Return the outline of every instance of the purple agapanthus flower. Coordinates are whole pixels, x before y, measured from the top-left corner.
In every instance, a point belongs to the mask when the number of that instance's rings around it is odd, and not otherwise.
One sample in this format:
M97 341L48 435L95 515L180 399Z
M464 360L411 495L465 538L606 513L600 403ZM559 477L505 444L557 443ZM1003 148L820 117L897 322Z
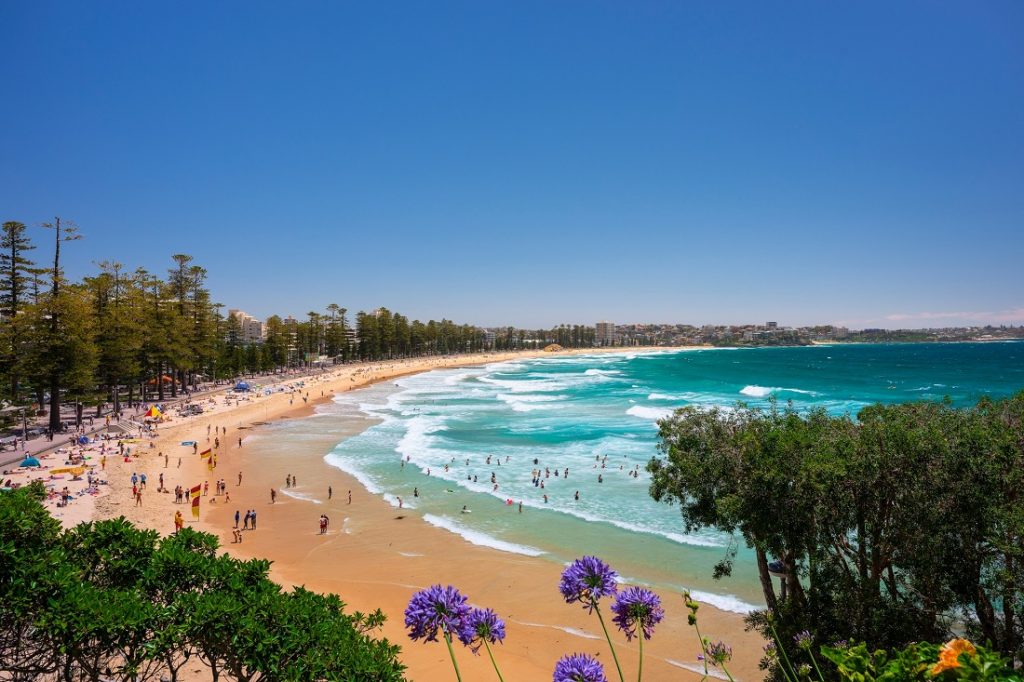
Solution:
M615 579L618 575L609 566L597 557L585 556L576 560L563 571L560 584L560 590L567 603L580 602L591 612L600 598L614 595L617 589Z
M813 637L808 630L804 630L804 631L797 633L793 638L796 645L801 648L809 649L813 643Z
M597 660L584 654L565 655L556 665L553 676L553 682L607 682L603 667Z
M502 642L505 637L505 624L492 609L486 609L474 608L466 618L458 635L461 642L472 649L476 654L485 641L492 644Z
M644 638L649 640L653 633L653 627L663 619L664 613L659 597L654 593L646 589L638 587L629 587L619 594L611 608L615 615L613 620L617 626L626 636L628 641L635 637L638 625Z
M470 611L470 606L466 603L467 598L452 586L435 585L413 595L405 612L405 624L409 631L409 635L412 640L436 641L439 629L443 634L460 634Z
M732 658L732 649L722 641L711 643L707 643L705 648L707 655L707 661L713 665L720 667Z

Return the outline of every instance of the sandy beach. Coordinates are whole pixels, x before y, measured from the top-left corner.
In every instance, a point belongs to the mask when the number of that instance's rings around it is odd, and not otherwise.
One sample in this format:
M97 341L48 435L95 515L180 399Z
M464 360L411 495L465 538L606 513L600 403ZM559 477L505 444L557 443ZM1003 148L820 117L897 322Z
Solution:
M411 642L405 635L403 611L413 592L435 583L453 584L469 596L472 603L492 608L507 622L507 639L495 652L506 680L549 680L555 661L565 653L586 652L604 661L608 674L616 674L596 617L562 600L556 588L562 567L553 562L477 546L395 508L322 459L338 439L308 442L309 457L275 457L273 442L260 427L278 420L310 417L318 404L337 394L410 373L551 354L539 352L481 354L350 365L325 371L322 375L286 381L241 400L227 400L223 394L201 400L205 413L188 417L172 416L158 427L154 437L128 445L138 457L118 458L115 443L108 444L105 472L98 467L100 445L87 446L94 473L108 482L97 486L98 494L81 494L67 507L50 506L64 524L121 516L165 534L173 532L173 515L180 509L190 527L218 535L225 551L242 558L258 557L273 560L272 576L280 583L339 593L352 610L371 611L380 607L389 618L381 634L402 646L401 656L411 680L454 680L444 644ZM703 674L696 634L688 624L681 596L662 593L666 617L645 649L645 680L699 679ZM763 677L757 666L763 644L759 636L744 631L741 616L703 605L699 612L701 631L709 639L726 641L736 653L730 669L736 679L757 680ZM460 647L456 652L465 680L496 679L487 659ZM209 494L201 499L201 519L194 520L185 504L175 504L173 490L178 484L186 488L209 481ZM233 542L234 511L256 510L258 530L243 531L241 544ZM637 645L614 635L626 677L635 676ZM148 481L140 505L132 498L132 473L147 473ZM214 447L218 467L212 472L186 441L196 441L198 451ZM290 496L284 482L288 475L320 492ZM86 482L58 480L51 483L80 494ZM321 513L332 519L328 533L320 535L317 522ZM61 466L61 455L52 455L43 466ZM217 480L226 482L226 495L214 495ZM351 436L373 422L351 425ZM29 475L4 476L23 483ZM277 490L276 502L271 502L270 488ZM164 492L157 491L162 473Z

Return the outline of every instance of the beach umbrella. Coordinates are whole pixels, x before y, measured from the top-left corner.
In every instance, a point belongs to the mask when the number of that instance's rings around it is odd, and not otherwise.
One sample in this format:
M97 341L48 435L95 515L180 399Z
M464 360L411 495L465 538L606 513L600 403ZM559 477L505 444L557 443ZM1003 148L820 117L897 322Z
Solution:
M25 467L40 467L41 465L38 459L32 456L28 456L21 462L20 466Z
M234 390L239 391L246 391L250 390L250 384L243 381L241 381L235 384Z
M157 418L163 415L161 411L156 405L152 405L149 409L144 416L151 418Z
M85 436L81 436L80 438L79 436L78 443L81 444L87 444L89 443L89 439Z

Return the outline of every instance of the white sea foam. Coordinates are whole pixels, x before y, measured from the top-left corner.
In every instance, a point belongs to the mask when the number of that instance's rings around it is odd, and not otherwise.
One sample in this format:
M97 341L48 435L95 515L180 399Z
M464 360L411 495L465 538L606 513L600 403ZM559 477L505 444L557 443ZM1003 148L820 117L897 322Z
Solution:
M542 509L563 513L589 522L600 523L606 523L631 532L655 535L680 544L699 547L723 547L727 544L721 539L692 534L689 535L661 530L582 511L576 506L564 507L554 503L547 504L528 499L523 499L523 505L527 507ZM473 491L486 493L503 500L508 499L508 495L500 492L494 493L490 488L483 484L473 484L462 481L454 481L459 485Z
M683 663L675 660L666 658L665 661L671 665L683 669L702 675L706 674L705 673L703 665ZM724 673L720 672L709 666L706 675L716 679L726 680L730 679Z
M742 394L752 397L761 398L766 397L774 393L785 392L795 393L809 395L816 395L813 391L809 391L800 389L783 387L767 387L755 385L748 385L739 391Z
M670 416L674 410L667 408L662 408L648 407L639 405L635 405L626 410L627 414L643 419L653 420L656 421Z
M523 626L556 629L571 635L587 639L599 640L603 638L588 632L567 626L551 625L547 625L539 623L520 621L509 619Z
M569 387L566 384L555 381L546 380L542 379L538 380L513 380L497 379L485 376L480 376L478 381L496 386L513 393L554 392L563 390Z
M404 499L403 498L401 506L397 497L389 493L384 493L382 498L393 507L407 509L415 509L416 505Z
M720 610L725 611L742 614L747 614L762 607L756 606L743 601L733 595L722 595L696 590L690 590L691 595L696 601L708 604Z
M592 368L586 370L583 374L586 376L611 376L623 374L621 370L607 370Z
M406 431L394 449L403 456L408 456L415 460L422 453L430 450L431 444L431 434L448 429L447 428L442 417L415 416L405 422Z
M766 397L776 390L770 387L765 387L753 385L749 385L740 390L741 394L753 397Z
M560 400L565 399L565 395L535 394L522 394L500 393L495 396L500 400L511 406L514 411L521 412L528 412L538 410L545 410L556 409L557 406L544 404Z
M344 457L344 456L331 452L323 458L328 464L335 467L356 478L365 489L372 494L381 494L383 491L368 475Z
M444 379L444 384L449 386L453 386L468 378L473 375L465 372L455 374Z
M724 543L715 539L697 535L690 534L690 535L671 532L660 531L627 522L615 520L608 520L609 523L623 529L636 532L658 535L677 543L687 545L705 547L724 547Z
M322 502L309 495L285 489L280 489L281 493L296 500L311 502L315 504L322 504Z
M546 552L532 547L504 541L481 532L466 527L449 518L436 516L432 514L424 514L423 519L428 523L458 535L472 544L488 547L501 551L529 556L540 556Z
M402 556L410 558L422 557L424 555L420 553L409 552L399 551L398 553Z

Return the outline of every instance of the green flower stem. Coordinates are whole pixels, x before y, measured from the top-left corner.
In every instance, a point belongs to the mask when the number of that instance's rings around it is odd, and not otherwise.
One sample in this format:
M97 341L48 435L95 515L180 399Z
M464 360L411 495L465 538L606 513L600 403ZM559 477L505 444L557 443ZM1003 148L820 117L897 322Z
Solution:
M458 682L462 682L461 674L458 667L452 646L451 636L449 632L445 632L444 637L454 668L456 676Z
M700 641L703 655L704 669L705 674L703 679L705 679L709 676L708 667L708 656L704 638L701 637L698 624L695 619L694 625L699 641ZM719 664L717 664L722 670L730 682L736 682L727 669L723 661Z
M702 652L702 657L704 668L704 676L701 682L705 680L709 677L708 664L707 658L708 658L705 642L700 632L696 619L694 618L693 626L698 637Z
M775 627L771 620L767 620L773 635L777 649L779 652L784 663L783 670L787 680L792 680L792 682L797 682L798 678L786 652L785 648L782 644Z
M488 653L493 666L500 681L504 682L504 679L499 670L494 657L492 651L486 638L483 641Z
M822 674L812 650L808 647L808 652L811 658L814 667L821 681L824 682L825 678Z
M624 676L613 644L599 608L595 599L592 604L596 613L610 647L613 659L620 678L620 682L624 682Z
M639 636L639 651L638 674L637 682L642 682L643 651L643 642L644 638L642 628L641 626Z

